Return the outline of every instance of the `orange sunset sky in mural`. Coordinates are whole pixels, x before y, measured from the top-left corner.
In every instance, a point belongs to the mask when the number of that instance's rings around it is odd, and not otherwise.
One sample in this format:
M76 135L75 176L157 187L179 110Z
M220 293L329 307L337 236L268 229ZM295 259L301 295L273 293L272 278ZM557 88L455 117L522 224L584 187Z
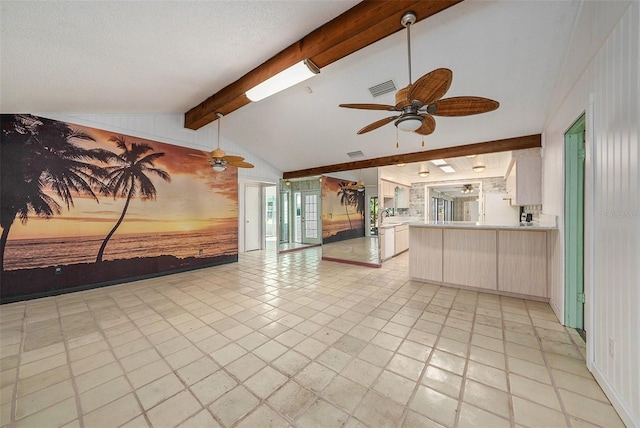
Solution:
M154 162L154 166L169 173L172 180L168 183L154 175L148 175L156 189L156 200L142 201L137 197L132 199L123 222L116 234L143 234L173 232L190 232L222 226L237 227L237 170L232 167L221 173L213 172L207 158L208 152L165 144L134 137L124 136L127 143L144 142L155 150L146 154L161 152L166 154ZM122 212L126 198L99 195L99 203L89 197L73 194L74 205L68 209L63 205L61 214L57 214L48 220L32 215L24 226L17 218L11 230L10 240L76 236L105 236L114 225ZM73 141L78 145L88 148L103 148L118 154L120 151L115 143L108 140L117 133L72 125L74 129L84 130L95 138L96 142ZM51 192L47 192L61 205L61 201Z

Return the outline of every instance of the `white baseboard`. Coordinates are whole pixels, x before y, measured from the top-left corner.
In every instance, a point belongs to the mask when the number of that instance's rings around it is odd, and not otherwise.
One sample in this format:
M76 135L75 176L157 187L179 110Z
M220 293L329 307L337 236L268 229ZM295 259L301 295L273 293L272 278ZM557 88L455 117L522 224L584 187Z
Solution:
M620 398L599 368L594 362L588 365L589 369L607 397L610 401L625 425L629 428L640 428L640 422L639 415L633 415L631 410L627 406Z

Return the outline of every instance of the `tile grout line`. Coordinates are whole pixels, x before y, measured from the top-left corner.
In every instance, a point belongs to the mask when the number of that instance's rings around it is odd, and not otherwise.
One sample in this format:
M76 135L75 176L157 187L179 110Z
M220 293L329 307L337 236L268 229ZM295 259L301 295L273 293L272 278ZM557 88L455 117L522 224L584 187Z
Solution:
M58 315L58 322L60 323L60 327L62 336L62 340L65 352L66 362L69 371L70 379L72 387L74 394L74 398L78 422L81 428L84 428L84 422L82 416L82 412L80 400L80 396L77 388L75 376L73 370L71 363L70 357L69 348L63 327L62 322L62 315L60 311L60 306L58 303L57 298L55 301ZM83 303L84 301L84 295L83 297ZM93 318L93 313L91 313L91 314Z
M533 321L533 317L531 314L529 306L525 304L528 316L531 322L538 345L542 355L543 360L549 376L555 393L559 403L562 414L568 427L572 426L568 412L567 412L562 398L555 380L544 349L543 346L542 341L535 324Z
M505 332L505 325L504 323L506 320L504 316L503 300L504 299L500 298L500 310L502 329L503 343L505 366L505 372L507 391L508 396L509 418L510 424L512 428L514 428L516 423L515 420L515 412L513 400L513 396L511 388L511 383L509 367L509 357L506 346L507 338ZM526 302L524 305L526 309Z
M116 354L113 346L106 334L104 329L96 318L94 312L89 303L85 300L91 316L95 321L100 333L108 347L109 351L114 357L118 365L122 371L122 375L131 389L133 395L142 412L143 417L150 427L152 426L144 408L137 395L135 392L136 390L127 375L127 373L120 359ZM139 328L124 310L118 304L114 297L106 293L108 297L122 312L129 322L133 324L139 332ZM101 406L91 410L87 415L104 407L127 395L126 393L124 395L106 403ZM114 379L112 379L88 389L85 393L101 386ZM82 427L84 427L84 418L85 414L81 413L79 417L82 422ZM135 415L133 418L124 422L127 423L137 418ZM80 407L80 396L78 393L78 404ZM105 366L101 366L93 370L99 369ZM130 342L125 342L123 345ZM126 332L120 334L126 334ZM73 376L75 380L75 375L73 375Z
M18 390L18 386L20 379L20 373L23 350L26 342L27 328L27 322L28 304L24 304L24 308L21 329L20 341L18 350L16 372L15 377L15 381L12 393L12 400L10 408L10 415L9 426L15 425L17 412Z
M410 403L414 400L417 393L420 388L432 357L442 336L441 336L444 329L447 317L451 310L449 306L445 319L441 325L433 345L425 362L422 370L417 380L413 390L406 405L402 416L396 427L400 428L405 421L409 411L410 411ZM428 306L432 303L433 299L442 288L441 286L437 285L437 290L431 297L427 306L422 313L424 314ZM456 289L455 296L459 292Z
M454 422L453 426L458 428L464 397L464 393L466 385L467 379L467 375L470 359L471 361L471 349L473 337L473 327L475 324L477 313L478 296L476 292L476 298L474 312L472 322L472 326L467 345L467 354L465 360L465 364L463 369L462 378L456 411L454 418Z

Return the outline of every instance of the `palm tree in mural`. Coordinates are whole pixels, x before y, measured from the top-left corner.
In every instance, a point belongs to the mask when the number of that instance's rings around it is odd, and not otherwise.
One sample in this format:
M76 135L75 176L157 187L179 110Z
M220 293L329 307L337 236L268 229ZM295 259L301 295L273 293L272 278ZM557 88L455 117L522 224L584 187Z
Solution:
M365 202L364 191L356 191L354 195L354 204L356 208L356 212L360 214L364 217L364 216L366 209Z
M337 195L340 199L340 204L345 206L345 210L349 223L349 228L352 229L352 224L351 219L349 215L349 209L348 211L349 206L353 206L355 202L355 191L349 188L350 183L343 181L339 183L340 189L338 190Z
M115 142L121 151L120 155L115 155L114 162L118 165L106 167L106 184L113 197L126 197L126 201L122 212L117 222L105 238L97 255L96 262L101 262L107 243L121 224L126 214L130 202L133 197L139 196L141 200L156 200L156 189L152 182L147 175L151 173L168 182L172 181L170 175L165 171L154 166L154 162L165 155L164 153L156 153L146 154L154 149L146 143L131 143L130 147L122 136L111 137L110 141Z
M84 141L94 141L93 137L81 131L72 128L64 122L27 115L18 114L14 115L1 115L2 131L0 187L0 224L2 231L0 242L0 266L4 271L4 255L10 230L17 215L23 224L27 223L30 214L47 219L61 212L61 204L46 192L53 192L68 209L74 205L73 195L87 195L98 202L97 192L106 194L108 189L99 179L105 175L105 171L101 166L90 163L92 161L107 162L112 154L104 149L84 149L74 143Z

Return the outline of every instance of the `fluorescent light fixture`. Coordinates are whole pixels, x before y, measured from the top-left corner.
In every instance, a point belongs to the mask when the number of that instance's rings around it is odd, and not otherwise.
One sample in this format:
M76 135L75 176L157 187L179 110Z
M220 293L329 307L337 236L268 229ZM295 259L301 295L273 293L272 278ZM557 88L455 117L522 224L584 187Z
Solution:
M246 96L252 101L259 101L303 81L320 73L320 69L309 59L305 59L275 75L254 87L246 92Z
M443 159L434 159L436 160L431 160L432 163L438 166L445 165L448 163Z
M443 172L448 173L454 173L456 172L451 166L447 165L442 165L444 166L440 166L440 168Z
M472 168L474 172L475 172L479 173L484 171L485 170L485 166L483 165L477 165Z

